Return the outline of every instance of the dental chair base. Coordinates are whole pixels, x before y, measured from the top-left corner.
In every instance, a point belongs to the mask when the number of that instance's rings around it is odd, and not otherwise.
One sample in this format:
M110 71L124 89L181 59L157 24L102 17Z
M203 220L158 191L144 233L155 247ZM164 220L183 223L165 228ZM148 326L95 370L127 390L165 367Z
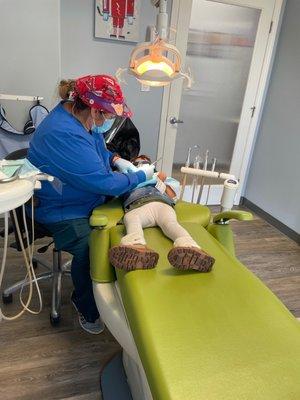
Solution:
M101 317L106 326L121 346L123 349L123 364L128 381L133 400L152 400L152 396L142 364L129 326L126 317L119 289L117 283L97 283L93 282L94 295L98 309L101 310Z
M123 364L123 353L124 352L120 351L113 356L105 365L100 374L100 386L102 398L106 400L132 400L131 390L128 384L128 380Z

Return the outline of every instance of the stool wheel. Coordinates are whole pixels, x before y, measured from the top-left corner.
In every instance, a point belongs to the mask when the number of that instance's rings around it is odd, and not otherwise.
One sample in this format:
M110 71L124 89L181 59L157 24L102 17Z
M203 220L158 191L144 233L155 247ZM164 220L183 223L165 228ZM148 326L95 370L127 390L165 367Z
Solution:
M13 302L13 294L11 293L7 295L3 294L2 293L2 298L3 304L9 304Z
M58 326L60 322L60 318L61 320L60 316L55 317L50 314L50 322L53 327Z

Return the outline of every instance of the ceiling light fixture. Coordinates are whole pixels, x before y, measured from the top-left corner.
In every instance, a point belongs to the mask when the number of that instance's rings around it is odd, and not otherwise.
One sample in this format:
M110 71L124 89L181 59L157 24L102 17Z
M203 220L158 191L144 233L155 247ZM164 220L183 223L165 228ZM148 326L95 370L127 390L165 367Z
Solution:
M173 45L169 44L167 39L168 27L167 0L151 0L152 4L157 7L159 7L159 12L157 16L156 32L155 39L151 42L139 43L134 49L131 54L129 65L128 69L118 70L117 77L120 78L122 73L126 70L131 74L135 76L139 82L143 85L155 87L167 86L173 81L181 77L187 78L188 82L188 87L190 87L191 81L190 77L188 75L181 72L181 56L179 50Z

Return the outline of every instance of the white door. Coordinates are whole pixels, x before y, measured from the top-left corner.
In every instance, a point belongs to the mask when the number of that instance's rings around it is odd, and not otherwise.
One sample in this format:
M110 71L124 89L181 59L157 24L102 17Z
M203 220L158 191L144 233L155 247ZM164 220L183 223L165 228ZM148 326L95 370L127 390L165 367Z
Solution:
M210 150L208 168L211 169L212 157L217 159L216 170L233 174L241 181L240 191L235 202L239 202L242 187L246 174L256 129L271 66L272 52L275 46L276 30L278 29L283 0L173 0L171 27L175 28L173 40L182 53L185 69L190 68L194 83L191 89L185 91L180 79L164 90L164 95L158 153L158 157L164 157L160 166L162 170L180 179L180 167L185 163L189 146L198 145L200 149L193 153L204 157L206 150ZM218 182L210 188L208 204L219 204L223 187ZM172 119L184 121L182 123L172 123ZM206 198L207 185L203 192L203 199Z

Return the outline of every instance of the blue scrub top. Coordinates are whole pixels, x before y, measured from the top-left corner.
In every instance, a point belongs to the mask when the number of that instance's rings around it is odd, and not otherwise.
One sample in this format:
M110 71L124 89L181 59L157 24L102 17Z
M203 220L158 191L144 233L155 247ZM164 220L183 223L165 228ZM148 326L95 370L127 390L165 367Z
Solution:
M78 120L63 107L63 101L54 108L38 127L30 144L28 158L30 162L44 172L55 177L54 182L42 181L42 189L36 191L35 195L38 199L38 205L35 210L35 218L38 222L47 224L72 219L89 217L94 207L104 203L107 196L118 196L134 188L140 183L145 181L145 175L142 171L125 174L112 171L111 166L112 153L108 151L102 134L89 133Z

